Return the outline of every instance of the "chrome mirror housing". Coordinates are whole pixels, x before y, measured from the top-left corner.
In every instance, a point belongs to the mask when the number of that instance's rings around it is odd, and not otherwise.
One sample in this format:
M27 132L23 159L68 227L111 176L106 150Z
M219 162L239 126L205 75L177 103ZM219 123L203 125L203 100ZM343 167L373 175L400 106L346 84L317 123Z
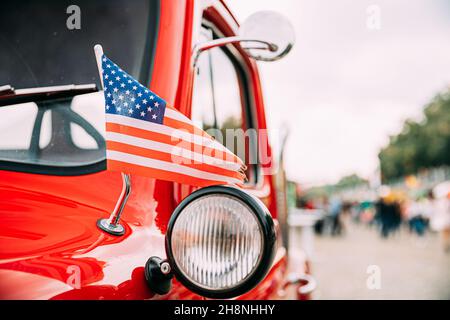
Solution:
M257 60L264 61L273 61L278 60L287 55L292 48L295 42L295 32L289 20L279 13L272 11L261 11L253 14L245 20L239 29L237 36L216 39L198 44L194 48L194 64L195 66L201 52L233 43L239 43L249 56Z
M239 36L243 39L247 39L245 45L243 42L242 46L249 56L250 56L257 60L266 61L273 61L278 60L287 55L292 48L295 42L295 33L293 27L288 19L279 13L272 11L261 11L255 13L248 17L239 29ZM259 43L266 43L266 46L258 46ZM257 41L253 41L250 39L257 39Z

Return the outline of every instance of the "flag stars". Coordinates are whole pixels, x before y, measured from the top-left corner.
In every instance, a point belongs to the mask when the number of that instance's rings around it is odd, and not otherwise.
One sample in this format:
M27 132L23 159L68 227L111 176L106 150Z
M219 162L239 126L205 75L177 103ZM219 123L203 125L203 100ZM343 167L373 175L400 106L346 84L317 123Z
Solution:
M111 65L109 64L105 65L108 67L106 68L111 68Z
M131 76L107 58L105 60L102 56L103 64L103 71L104 95L106 99L105 105L105 110L108 114L112 113L118 115L150 122L161 123L164 118L162 111L165 106L165 102L161 99L148 88L140 84Z
M107 61L106 57L103 57L102 61L105 62Z

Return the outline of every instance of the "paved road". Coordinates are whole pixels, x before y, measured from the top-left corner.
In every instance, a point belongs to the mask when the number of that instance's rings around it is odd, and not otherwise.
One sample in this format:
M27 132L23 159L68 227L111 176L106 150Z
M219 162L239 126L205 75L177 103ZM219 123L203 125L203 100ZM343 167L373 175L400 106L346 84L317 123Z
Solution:
M375 230L364 226L357 226L346 221L347 230L346 235L340 238L333 238L329 236L320 237L314 236L314 244L311 249L313 273L318 282L318 288L313 297L317 299L450 299L450 254L446 254L440 249L438 236L434 234L428 234L424 240L420 240L416 237L403 230L392 238L384 240L379 237ZM368 289L366 282L370 275L366 269L372 265L379 266L370 270L372 275L371 280L376 280L378 269L380 277L380 289Z

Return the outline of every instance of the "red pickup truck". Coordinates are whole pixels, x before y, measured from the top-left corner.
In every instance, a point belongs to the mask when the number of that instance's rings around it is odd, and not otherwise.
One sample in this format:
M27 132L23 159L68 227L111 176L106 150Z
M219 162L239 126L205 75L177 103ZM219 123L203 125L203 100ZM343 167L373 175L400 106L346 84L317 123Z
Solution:
M175 183L133 175L124 180L120 173L106 171L103 98L92 48L100 42L109 56L137 79L204 128L225 128L232 120L234 128L265 130L267 125L264 102L256 60L276 60L287 54L293 44L293 33L284 17L272 12L255 13L241 27L223 1L172 0L100 1L83 1L74 6L66 1L28 1L3 3L0 15L0 86L0 299L193 299L216 298L259 299L286 298L286 286L295 285L299 299L308 298L313 286L304 260L289 268L299 276L288 278L287 227L283 169L272 170L279 157L271 153L269 140L258 141L258 146L267 150L265 162L246 163L248 182L241 188L220 186L201 189Z

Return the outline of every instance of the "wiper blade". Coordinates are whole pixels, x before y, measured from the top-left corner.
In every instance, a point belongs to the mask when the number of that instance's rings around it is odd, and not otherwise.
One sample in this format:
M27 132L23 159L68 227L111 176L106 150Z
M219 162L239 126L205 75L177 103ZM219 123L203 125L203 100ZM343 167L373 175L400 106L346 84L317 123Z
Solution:
M96 84L88 84L78 85L72 84L70 85L66 85L43 87L20 89L15 89L9 85L0 86L0 106L22 103L31 102L43 101L51 99L69 97L81 94L90 93L98 91Z

